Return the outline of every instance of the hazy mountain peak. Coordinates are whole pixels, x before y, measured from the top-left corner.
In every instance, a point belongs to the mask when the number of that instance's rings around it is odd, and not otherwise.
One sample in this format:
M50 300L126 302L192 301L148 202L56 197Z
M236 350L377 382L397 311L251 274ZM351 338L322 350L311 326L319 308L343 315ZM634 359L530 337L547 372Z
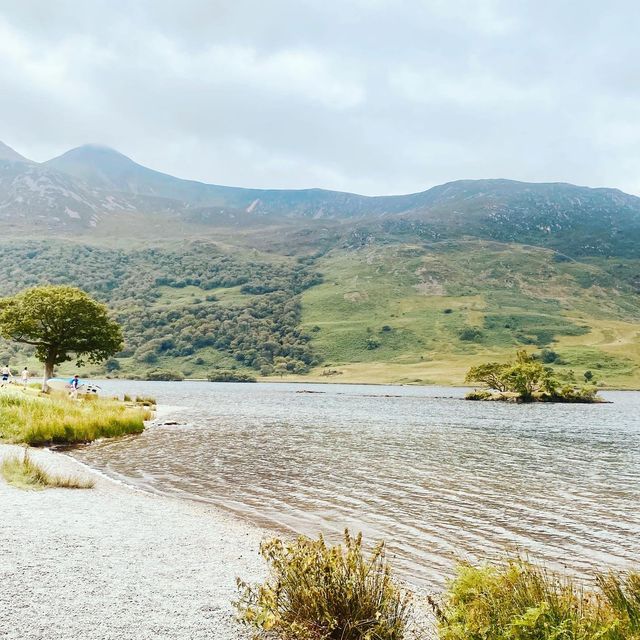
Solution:
M0 141L0 160L7 160L13 162L31 162L29 160L17 152L7 145Z

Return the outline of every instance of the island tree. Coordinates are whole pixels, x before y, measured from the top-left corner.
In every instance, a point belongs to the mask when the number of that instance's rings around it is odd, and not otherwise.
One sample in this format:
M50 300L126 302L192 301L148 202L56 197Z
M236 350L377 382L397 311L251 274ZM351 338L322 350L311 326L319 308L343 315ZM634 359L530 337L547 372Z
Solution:
M468 395L468 399L509 399L509 393L526 403L534 400L564 402L590 402L597 401L596 395L597 389L593 386L588 385L578 389L572 384L561 384L553 369L539 362L541 358L529 353L525 350L519 350L516 354L515 360L505 363L490 362L473 367L467 373L465 381L469 383L479 382L498 392L497 394L479 394L474 392Z
M107 307L93 299L83 291L75 287L46 285L28 289L12 297L0 299L0 335L7 339L34 346L36 356L44 365L44 375L43 388L46 388L47 380L53 376L54 367L64 362L76 359L77 366L82 366L85 362L100 363L123 349L123 338L119 324L110 318Z

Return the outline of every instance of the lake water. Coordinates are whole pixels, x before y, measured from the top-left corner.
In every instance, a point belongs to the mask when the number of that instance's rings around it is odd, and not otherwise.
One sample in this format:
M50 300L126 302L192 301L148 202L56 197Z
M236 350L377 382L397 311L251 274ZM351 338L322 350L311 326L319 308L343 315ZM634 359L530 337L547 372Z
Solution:
M179 425L154 424L139 436L95 444L72 452L74 456L113 477L146 490L167 495L204 500L276 530L314 535L321 531L335 538L345 527L388 542L397 569L410 581L430 587L440 586L457 558L489 559L515 547L555 566L565 565L581 574L593 566L627 567L640 564L640 392L610 392L602 394L614 404L588 405L519 405L462 401L464 390L451 388L292 384L165 383L108 381L101 383L106 392L154 395L160 404L177 407L158 422L179 421Z

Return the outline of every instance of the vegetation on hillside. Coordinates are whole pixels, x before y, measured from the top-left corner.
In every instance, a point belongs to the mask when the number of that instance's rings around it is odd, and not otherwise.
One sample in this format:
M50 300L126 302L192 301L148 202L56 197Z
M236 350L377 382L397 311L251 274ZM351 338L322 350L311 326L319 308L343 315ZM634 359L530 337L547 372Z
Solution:
M514 350L524 346L556 352L559 359L553 363L559 373L590 370L610 386L640 386L640 342L637 329L640 318L640 305L633 274L640 274L640 262L591 260L587 262L555 261L555 252L538 248L470 240L465 242L438 242L405 245L372 243L349 250L329 252L316 262L324 277L324 283L303 292L303 328L313 336L312 344L326 367L341 372L343 381L359 380L461 384L469 367L489 360L506 359Z
M560 372L591 370L609 385L619 387L640 386L640 343L638 339L640 262L632 259L582 258L580 262L546 249L476 240L401 243L395 236L377 242L365 237L362 245L348 245L304 258L277 256L202 241L166 244L155 248L114 249L53 240L48 242L18 241L0 247L0 291L11 293L40 282L79 284L110 307L123 328L126 348L95 371L113 376L147 376L148 371L171 371L186 377L204 378L217 370L266 375L315 375L322 380L322 369L336 370L344 381L461 383L468 368L484 361L502 359L523 345L554 351L561 358L554 364ZM24 358L29 352L0 342L0 359ZM294 243L286 248L293 256L304 250Z
M275 539L262 544L260 551L269 568L269 577L262 585L252 586L239 580L240 598L236 604L242 621L264 633L274 633L283 638L298 638L302 640L401 640L409 619L410 599L393 581L382 544L376 546L368 559L363 552L361 536L353 537L346 530L343 545L328 546L321 535L316 541L302 536L291 542Z
M519 350L513 361L503 363L491 362L471 367L467 373L465 383L482 383L495 392L481 391L470 392L466 397L471 400L516 400L520 402L540 401L545 402L570 402L589 403L599 401L596 387L592 384L593 372L587 371L584 375L585 384L579 387L569 382L561 382L553 368L541 362L543 356L530 355L526 350Z
M63 394L37 395L21 392L5 392L0 395L0 439L13 443L23 443L35 446L55 444L67 444L86 443L101 438L141 433L144 428L144 421L151 418L151 412L147 408L128 405L118 401L98 398L94 396L82 397L78 400L72 400Z
M303 260L242 258L223 254L212 243L194 242L177 247L128 250L102 248L62 242L15 242L1 247L0 288L6 295L35 284L79 284L93 295L109 304L122 327L125 340L125 350L106 362L106 371L113 375L144 372L151 368L174 369L179 362L187 374L199 368L204 374L216 366L250 368L269 375L278 366L288 371L303 372L317 362L307 336L300 328L300 293L320 281L320 276ZM5 344L2 355L5 359L14 357L20 351Z

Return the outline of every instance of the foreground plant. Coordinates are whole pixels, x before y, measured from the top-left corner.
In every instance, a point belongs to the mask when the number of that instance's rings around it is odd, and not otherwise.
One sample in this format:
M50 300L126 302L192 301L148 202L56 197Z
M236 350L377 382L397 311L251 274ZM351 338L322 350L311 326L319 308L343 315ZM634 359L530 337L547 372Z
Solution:
M321 535L316 541L302 536L291 542L274 539L261 545L260 552L269 567L269 577L263 585L251 586L238 579L240 598L236 604L241 620L263 632L273 632L281 637L310 640L399 640L404 637L410 613L410 597L393 582L382 542L376 546L367 559L363 553L361 534L354 538L345 530L344 545L328 546Z
M26 489L41 489L49 487L84 489L93 488L95 483L92 479L86 479L74 476L64 476L50 473L30 458L29 451L25 449L23 456L13 456L5 458L0 466L0 473L9 484Z
M432 603L439 622L439 637L443 640L637 640L640 636L640 573L610 574L598 578L599 590L587 591L570 577L551 572L540 566L518 559L499 566L476 567L466 564L461 565L444 598L442 607Z

